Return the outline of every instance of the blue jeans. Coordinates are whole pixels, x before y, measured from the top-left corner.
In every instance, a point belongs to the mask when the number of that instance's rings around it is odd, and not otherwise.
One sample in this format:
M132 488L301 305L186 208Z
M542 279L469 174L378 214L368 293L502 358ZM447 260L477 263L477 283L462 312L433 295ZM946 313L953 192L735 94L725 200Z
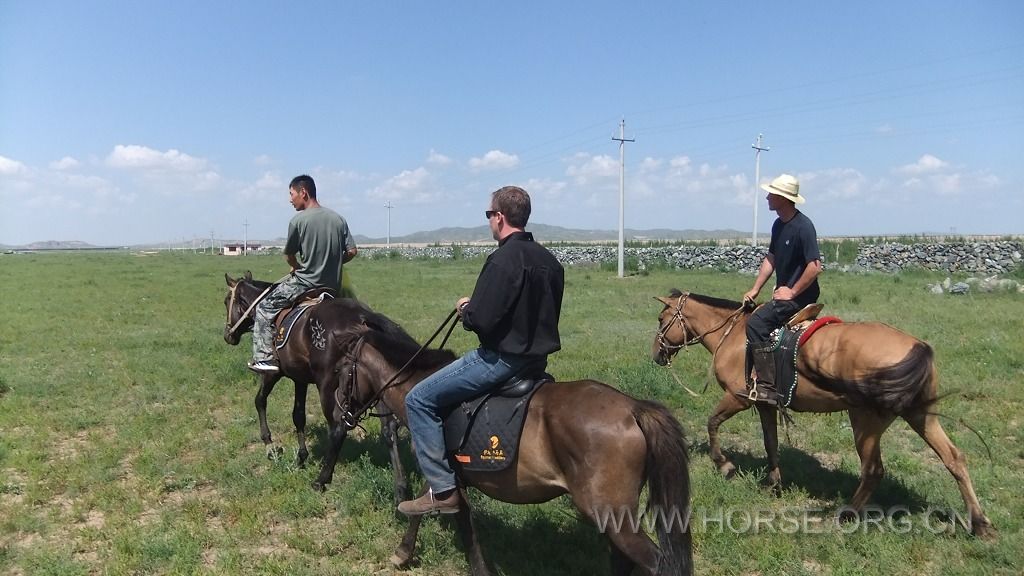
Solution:
M444 409L481 394L513 377L528 363L535 361L536 357L504 354L478 347L415 385L405 399L408 423L420 469L433 492L439 493L456 487L455 475L445 455L445 445L441 414Z

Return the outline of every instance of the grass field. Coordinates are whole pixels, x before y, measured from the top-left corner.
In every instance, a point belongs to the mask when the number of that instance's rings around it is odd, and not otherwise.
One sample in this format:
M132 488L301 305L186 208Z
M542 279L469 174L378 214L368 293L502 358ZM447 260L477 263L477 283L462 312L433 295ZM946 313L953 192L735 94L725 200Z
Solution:
M281 257L228 258L188 254L41 254L0 256L0 291L4 304L0 346L0 575L240 574L391 574L388 559L407 523L392 511L390 471L373 422L365 439L349 438L330 489L321 495L309 489L323 454L325 429L314 392L308 402L312 461L306 469L295 468L291 417L292 387L283 381L270 399L270 425L286 456L269 462L259 439L253 404L255 380L244 368L251 340L232 348L223 342L225 272L274 281L288 270ZM1020 574L1024 559L1024 448L1021 423L1024 404L1024 296L1005 293L934 296L924 286L943 277L929 274L849 275L827 272L822 279L826 311L849 320L881 320L921 337L935 348L943 392L957 391L940 404L949 436L967 454L976 492L1000 535L996 541L979 541L960 529L948 529L948 512L964 513L956 484L937 458L901 420L882 439L887 475L872 500L885 515L877 524L832 525L828 520L852 496L859 465L845 414L799 415L782 450L783 492L776 498L761 487L765 463L756 414L743 412L723 427L723 444L742 470L732 481L718 477L707 455L706 420L721 393L715 384L702 394L711 355L699 348L681 352L671 370L654 365L649 354L660 305L651 299L674 288L738 299L753 278L732 273L660 271L624 279L598 267L568 269L562 325L563 350L552 357L548 370L561 379L593 378L671 407L690 436L696 574ZM509 506L472 493L485 554L498 575L608 574L606 546L596 528L580 522L566 498L538 506ZM458 296L470 293L482 260L414 261L358 259L347 267L358 296L423 340L434 331ZM433 518L423 522L417 564L404 574L461 574L466 570L451 521ZM456 330L448 346L461 353L475 344L471 334ZM776 521L745 527L754 514L775 514ZM674 381L671 371L697 395L691 395ZM979 430L983 442L959 420Z

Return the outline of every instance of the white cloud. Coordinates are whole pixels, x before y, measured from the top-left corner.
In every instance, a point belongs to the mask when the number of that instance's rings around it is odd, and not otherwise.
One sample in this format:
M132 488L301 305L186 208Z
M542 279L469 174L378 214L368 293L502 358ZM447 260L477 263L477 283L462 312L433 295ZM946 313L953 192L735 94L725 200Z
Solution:
M14 175L21 174L27 171L26 165L18 161L1 156L0 157L0 175Z
M888 134L893 132L892 126L888 124L884 124L875 128L875 132L881 134Z
M194 157L174 149L163 152L145 146L135 145L116 145L113 150L108 156L106 161L109 166L117 168L136 168L166 170L171 170L185 172L195 172L204 169L207 162L203 159Z
M932 173L945 169L948 165L946 162L930 154L925 154L915 163L902 166L897 169L898 172L912 175Z
M867 177L858 170L851 168L832 168L816 172L802 173L798 175L801 185L801 195L805 196L809 202L840 199L852 199L862 197L869 193L872 189Z
M49 167L54 170L67 170L79 167L81 163L76 159L69 156L65 156L59 160L50 162Z
M573 178L575 184L581 186L591 185L601 181L605 184L611 183L613 177L617 177L619 173L619 162L608 155L587 156L580 154L572 159L578 163L569 165L566 171L567 175Z
M268 166L273 164L273 158L266 154L262 154L257 156L253 159L253 164L257 166Z
M431 164L440 165L448 165L453 161L447 156L437 152L433 149L431 149L427 159L427 163Z
M368 191L366 195L373 199L382 200L396 200L417 203L423 203L438 199L440 195L431 188L432 175L425 167L419 167L414 170L404 170L398 174L386 180L378 186Z
M517 155L505 153L499 150L490 150L482 157L478 158L474 157L469 160L469 166L474 170L497 170L513 168L519 164L519 159Z

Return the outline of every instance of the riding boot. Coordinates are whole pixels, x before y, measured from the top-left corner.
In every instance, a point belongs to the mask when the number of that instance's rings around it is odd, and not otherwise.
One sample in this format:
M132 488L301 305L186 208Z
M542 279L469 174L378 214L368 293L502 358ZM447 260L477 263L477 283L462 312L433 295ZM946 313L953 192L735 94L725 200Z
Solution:
M777 406L776 372L775 351L774 345L768 345L753 350L753 360L757 376L750 399L772 406Z

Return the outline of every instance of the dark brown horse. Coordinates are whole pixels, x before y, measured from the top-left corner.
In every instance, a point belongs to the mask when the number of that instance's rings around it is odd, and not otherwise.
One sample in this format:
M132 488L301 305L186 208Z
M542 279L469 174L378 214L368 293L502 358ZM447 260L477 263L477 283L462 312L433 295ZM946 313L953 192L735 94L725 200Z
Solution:
M645 574L691 574L692 565L689 525L689 489L687 451L680 424L665 407L653 402L635 399L601 382L585 381L544 383L531 400L516 461L505 470L494 472L467 472L455 465L461 482L493 498L515 504L541 503L567 493L583 516L603 529L611 544L612 573L629 574L636 566ZM350 411L359 415L365 406L381 400L402 422L406 422L405 397L415 384L456 358L449 350L430 350L417 354L419 347L411 337L381 314L331 336L332 345L346 353L339 360ZM456 517L473 575L488 574L473 528L469 506L463 489L463 503ZM640 492L646 480L649 488L647 519L656 518L659 546L641 528L606 523L609 512L640 519ZM420 519L415 516L392 561L401 567L412 558Z
M860 481L848 509L860 512L884 475L879 439L896 417L902 417L937 454L957 482L970 517L970 528L976 536L993 536L996 531L984 513L974 491L966 465L966 457L950 441L931 408L938 398L936 373L930 345L885 324L873 322L832 323L819 329L799 350L797 358L798 381L790 409L799 412L848 412L861 464ZM708 422L710 454L720 473L730 478L736 468L720 450L717 428L726 420L752 404L734 393L746 391L744 373L745 329L750 310L738 302L672 290L671 296L657 298L664 306L659 316L659 329L652 348L653 360L664 366L680 348L699 343L711 352L714 375L725 392ZM758 404L769 468L769 483L776 488L782 478L778 468L777 409Z
M294 325L286 345L277 351L281 369L278 373L259 374L260 384L255 400L259 421L261 438L267 449L268 458L276 455L280 449L274 447L266 415L267 400L279 380L285 376L294 381L295 389L292 417L298 443L297 464L303 467L308 456L306 441L306 396L309 383L317 384L322 409L328 425L328 449L317 480L313 484L314 488L321 491L332 481L334 470L342 444L352 424L338 411L337 394L338 375L335 371L336 351L327 351L320 343L312 327L318 332L340 331L349 328L351 323L360 323L373 312L356 300L348 298L335 298L314 305ZM252 303L271 287L272 283L254 280L248 271L243 278L234 279L225 274L228 291L225 300L227 315L224 338L228 344L238 345L241 335L253 329ZM395 479L395 500L400 501L407 493L406 476L399 455L396 442L398 424L392 415L382 418L381 435L388 445Z

